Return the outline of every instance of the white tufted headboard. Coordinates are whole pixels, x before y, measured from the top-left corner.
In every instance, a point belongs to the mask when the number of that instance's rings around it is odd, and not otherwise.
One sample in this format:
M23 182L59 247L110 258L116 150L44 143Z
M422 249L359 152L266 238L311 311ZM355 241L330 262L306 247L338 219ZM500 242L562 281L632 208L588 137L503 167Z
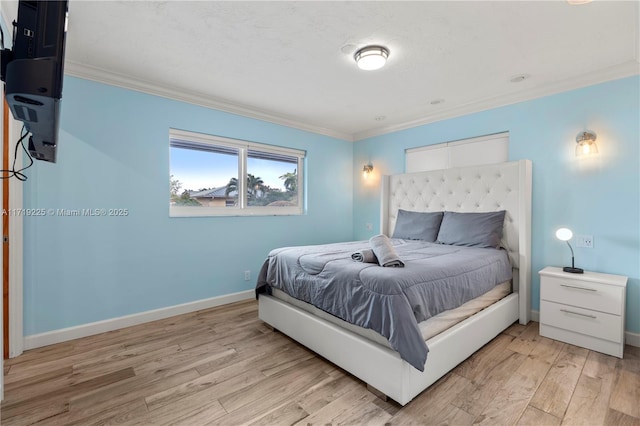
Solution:
M529 321L530 303L530 276L531 216L532 168L529 159L498 164L458 168L384 176L382 180L381 232L391 237L394 230L398 209L423 212L436 211L479 212L506 210L503 232L502 245L508 252L514 269L514 291L520 292L520 322L525 323Z

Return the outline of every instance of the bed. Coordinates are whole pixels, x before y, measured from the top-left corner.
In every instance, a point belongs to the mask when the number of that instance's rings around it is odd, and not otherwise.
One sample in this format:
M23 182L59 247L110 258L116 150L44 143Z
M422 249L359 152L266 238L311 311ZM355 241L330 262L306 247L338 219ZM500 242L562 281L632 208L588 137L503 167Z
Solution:
M259 317L269 325L294 339L367 383L368 387L404 405L429 386L516 321L525 324L530 320L530 277L531 163L527 159L501 164L386 176L382 177L381 216L381 233L392 237L401 211L422 212L504 212L501 246L511 269L508 280L494 285L498 292L478 307L469 305L477 303L475 296L457 310L445 311L443 315L453 312L458 319L441 321L440 313L424 323L432 324L420 329L428 351L424 365L404 353L387 338L357 325L350 324L308 303L299 300L278 289L259 295ZM472 314L464 319L455 314L459 310L466 310ZM408 242L394 240L399 251ZM336 258L350 251L348 243L342 254L332 254ZM361 247L355 241L354 249Z

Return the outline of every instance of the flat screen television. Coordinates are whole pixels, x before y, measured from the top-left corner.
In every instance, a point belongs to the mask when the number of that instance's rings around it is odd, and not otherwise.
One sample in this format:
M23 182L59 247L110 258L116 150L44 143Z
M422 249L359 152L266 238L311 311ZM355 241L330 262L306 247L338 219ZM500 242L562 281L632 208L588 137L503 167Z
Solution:
M19 3L17 20L13 22L13 49L3 49L2 56L1 78L5 83L5 97L15 119L23 122L27 131L31 133L28 148L32 158L55 163L58 143L59 120L63 81L66 22L68 7L68 0L58 1L20 1Z

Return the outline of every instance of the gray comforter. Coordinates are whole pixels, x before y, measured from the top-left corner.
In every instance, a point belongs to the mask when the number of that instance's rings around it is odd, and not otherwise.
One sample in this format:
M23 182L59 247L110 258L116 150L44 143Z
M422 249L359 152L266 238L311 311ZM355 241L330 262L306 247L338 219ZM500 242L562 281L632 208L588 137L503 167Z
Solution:
M512 270L505 250L451 246L411 240L391 239L393 246L404 264L405 268L384 268L376 264L357 262L350 257L354 252L369 248L368 241L348 242L322 245L279 248L271 251L260 273L256 289L257 294L270 291L270 287L278 288L293 297L311 304L346 321L375 331L385 337L402 358L420 371L424 371L428 350L417 324L448 309L454 308L490 290L496 285L512 278Z

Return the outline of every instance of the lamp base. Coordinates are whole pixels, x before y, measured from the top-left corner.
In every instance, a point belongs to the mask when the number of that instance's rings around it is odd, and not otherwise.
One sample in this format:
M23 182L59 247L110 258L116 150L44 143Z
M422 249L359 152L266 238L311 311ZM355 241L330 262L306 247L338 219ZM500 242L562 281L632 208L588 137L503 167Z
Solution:
M570 267L563 267L563 271L565 272L572 273L583 274L584 272L584 270L580 268Z

